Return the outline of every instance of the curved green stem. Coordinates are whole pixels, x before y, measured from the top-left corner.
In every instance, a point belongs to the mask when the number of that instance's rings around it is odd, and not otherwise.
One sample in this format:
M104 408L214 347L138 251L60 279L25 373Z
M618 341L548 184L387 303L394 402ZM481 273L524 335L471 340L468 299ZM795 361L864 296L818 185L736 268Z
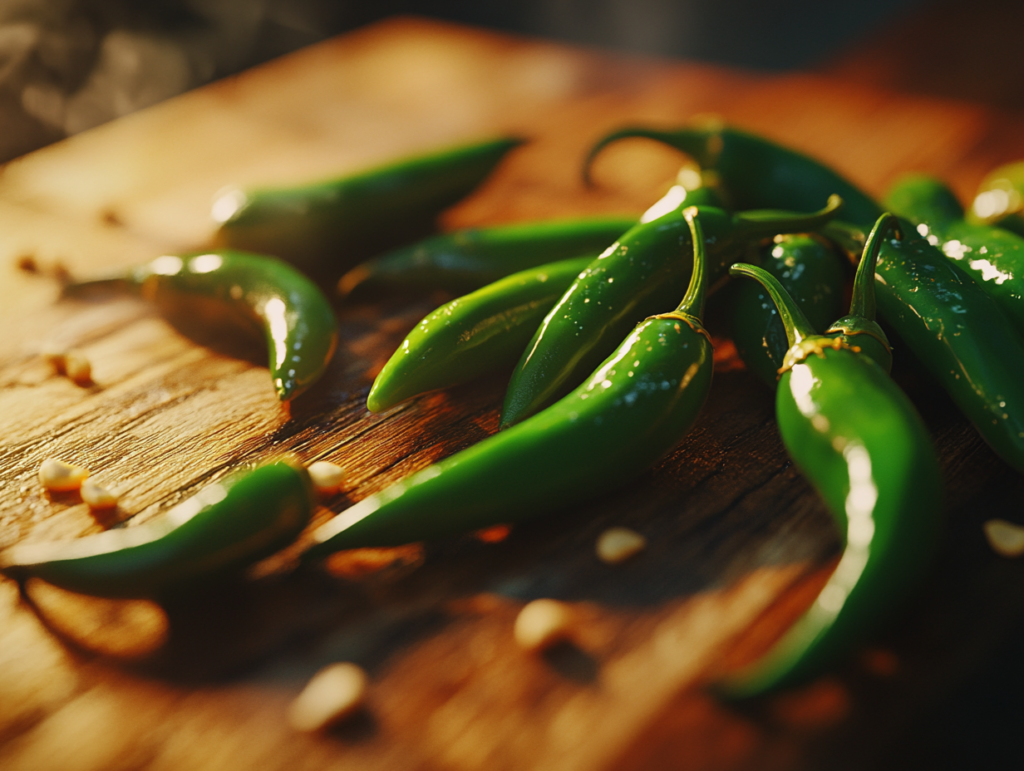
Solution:
M775 277L761 268L744 263L736 263L730 267L730 275L737 276L746 276L759 282L768 293L776 307L785 330L790 348L797 345L809 337L817 335L804 314Z
M768 233L773 234L781 232L793 233L816 230L823 227L834 219L843 206L843 200L838 194L832 194L824 207L816 212L806 213L796 213L767 209L747 211L735 214L733 218L734 223L753 234Z
M861 317L874 322L876 315L876 305L874 287L875 269L880 248L885 237L892 232L897 240L903 240L903 233L897 217L887 212L878 218L865 243L863 254L857 268L854 281L849 315Z
M710 168L714 166L717 155L721 148L721 141L712 127L697 127L689 129L663 130L634 126L620 129L604 137L592 147L584 161L582 172L584 182L587 187L593 187L592 166L597 155L607 146L622 139L631 138L645 138L664 143L688 155L696 161L701 168Z
M693 246L693 267L689 287L675 312L691 316L701 320L703 317L706 293L705 260L705 248L703 230L699 218L699 213L697 207L689 207L683 213L690 229Z

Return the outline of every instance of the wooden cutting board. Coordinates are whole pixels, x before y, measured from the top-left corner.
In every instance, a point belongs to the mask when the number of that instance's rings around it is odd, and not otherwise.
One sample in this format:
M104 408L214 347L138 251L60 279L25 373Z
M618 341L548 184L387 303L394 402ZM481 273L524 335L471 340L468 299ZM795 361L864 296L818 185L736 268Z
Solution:
M825 509L788 461L775 430L771 395L724 353L708 408L692 433L650 473L601 501L585 501L560 516L520 526L502 539L469 536L438 544L343 554L321 571L295 573L272 561L244 588L214 590L183 608L89 600L37 584L21 599L12 582L0 582L0 767L7 769L409 769L818 768L883 756L974 672L1024 613L1021 569L989 553L979 527L990 516L1017 517L1022 487L940 395L910 372L900 376L933 432L948 482L945 541L936 574L915 603L858 658L805 689L740 709L718 703L701 688L719 672L757 655L807 606L833 566L839 544ZM814 75L761 76L698 65L617 57L430 22L399 18L338 38L96 129L7 164L0 181L0 544L81 536L132 516L148 518L235 467L287 451L344 465L349 483L319 509L316 521L495 431L505 377L426 397L374 417L362 406L371 380L408 330L442 298L397 298L337 307L342 345L326 379L286 412L276 401L257 345L186 337L139 300L111 296L59 302L53 281L17 268L25 259L82 273L205 244L211 198L223 185L289 183L362 169L391 159L485 136L513 133L531 137L481 190L446 216L447 228L602 212L640 213L665 190L681 161L675 153L640 142L621 143L598 161L596 190L582 188L578 172L583 153L602 132L627 122L679 123L707 111L813 154L879 195L898 174L915 170L940 174L965 198L988 168L1024 154L1024 118L975 105L921 98ZM372 677L367 710L327 736L298 736L285 723L285 709L316 669L339 659L358 662ZM518 608L537 596L563 599L578 612L575 641L545 657L526 656L511 640ZM79 463L124 492L116 514L94 517L76 495L46 495L34 476L46 456ZM649 548L629 563L610 567L593 556L596 535L615 524L645 533ZM49 346L79 347L93 363L95 384L83 388L54 373L39 354Z

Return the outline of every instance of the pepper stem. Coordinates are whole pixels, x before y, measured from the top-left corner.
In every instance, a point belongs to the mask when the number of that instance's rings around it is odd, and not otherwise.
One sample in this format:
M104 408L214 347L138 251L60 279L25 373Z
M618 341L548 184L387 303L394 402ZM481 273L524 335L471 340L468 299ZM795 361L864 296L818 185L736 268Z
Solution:
M676 313L689 315L699 320L703 319L706 291L705 262L705 248L703 230L699 218L698 208L694 206L684 210L683 214L690 229L693 246L693 266L689 286L677 309Z
M607 146L619 140L627 138L647 138L663 143L688 155L702 168L710 168L714 166L722 144L719 134L721 130L721 123L717 121L709 121L707 125L684 129L664 130L635 126L619 129L603 137L592 147L584 161L582 172L584 182L589 188L594 186L591 172L593 163L597 155Z
M745 263L735 263L730 268L730 275L737 276L746 276L759 282L768 293L776 307L785 330L790 348L794 347L807 338L816 335L812 326L790 295L774 276L761 268Z
M816 212L806 213L797 213L775 210L751 210L733 215L733 222L740 228L744 238L754 238L774 235L781 232L792 233L817 230L833 220L843 206L843 200L838 194L830 195L825 207Z
M849 315L860 317L874 322L876 315L876 303L874 287L875 281L875 271L878 255L884 239L891 231L897 240L903 240L903 233L898 218L887 212L878 218L867 239L855 274Z

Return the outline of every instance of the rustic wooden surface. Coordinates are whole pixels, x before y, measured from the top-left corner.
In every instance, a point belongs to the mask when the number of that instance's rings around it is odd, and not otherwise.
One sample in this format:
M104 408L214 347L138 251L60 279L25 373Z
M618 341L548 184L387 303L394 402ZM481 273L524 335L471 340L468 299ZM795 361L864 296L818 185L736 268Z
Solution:
M727 358L699 425L658 467L612 496L515 529L500 542L469 536L439 544L341 554L321 570L290 572L286 563L270 561L244 586L219 588L180 607L92 600L34 584L23 600L11 582L0 582L0 767L7 769L619 769L785 769L941 766L997 751L1018 710L1008 698L1023 680L1020 664L1005 663L1024 632L1023 568L989 553L979 525L992 515L1020 520L1021 483L910 367L897 373L934 433L948 482L943 550L925 591L860 656L806 689L738 708L719 704L701 688L719 672L757 655L808 603L834 563L838 542L823 506L787 461L774 428L771 397ZM965 197L989 167L1024 155L1024 117L1004 107L896 93L852 78L856 66L828 75L757 76L698 65L619 58L417 20L395 20L318 46L39 151L2 169L0 194L0 543L76 537L133 516L144 520L239 464L285 452L342 463L351 473L346 488L322 507L317 520L495 431L504 377L426 397L373 417L361 406L372 378L404 335L440 298L398 298L337 308L342 345L326 379L286 412L276 403L258 345L184 336L139 300L110 296L59 302L53 282L15 267L23 257L80 271L126 264L205 242L211 196L226 184L287 182L360 168L402 155L504 131L533 136L483 188L446 217L447 227L597 212L640 212L663 191L680 159L639 141L614 147L596 166L599 189L587 191L578 182L578 162L593 138L624 121L679 122L708 111L821 157L876 194L906 170L940 173ZM320 665L355 660L372 676L368 708L357 719L323 737L296 736L283 721L286 706ZM526 600L547 596L571 602L579 617L576 640L540 658L522 654L511 641L511 623ZM45 495L34 478L38 463L51 455L84 465L124 491L118 512L98 519L73 495ZM631 562L609 568L592 554L596 536L613 523L628 525L647 535L650 548ZM49 345L78 346L93 362L95 385L83 388L53 373L38 354Z

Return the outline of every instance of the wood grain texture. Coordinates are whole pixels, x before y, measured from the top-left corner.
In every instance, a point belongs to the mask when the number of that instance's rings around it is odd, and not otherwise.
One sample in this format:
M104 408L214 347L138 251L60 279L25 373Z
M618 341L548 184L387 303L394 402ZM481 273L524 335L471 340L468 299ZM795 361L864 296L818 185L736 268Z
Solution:
M931 428L949 484L948 530L938 570L924 593L864 657L806 690L740 710L717 703L700 688L719 672L755 657L806 607L834 564L838 541L824 507L785 457L774 426L772 399L744 370L723 365L702 418L687 438L650 472L612 495L519 527L499 543L468 536L430 545L343 553L322 568L294 570L287 558L263 564L251 579L169 607L91 600L35 584L20 601L14 585L0 582L0 767L7 769L421 769L820 768L888 754L898 726L910 726L959 684L1024 609L1019 571L986 552L979 524L991 515L1017 516L1021 483L911 367L896 372ZM481 190L446 216L448 227L597 212L640 212L659 196L678 168L679 156L639 141L613 146L597 165L598 189L585 190L577 166L593 138L624 122L677 122L709 110L829 161L875 194L907 170L935 171L966 195L997 154L1024 153L1024 125L986 107L904 95L816 75L765 77L688 64L618 58L415 20L396 20L317 46L9 163L0 176L0 315L7 333L0 344L0 542L76 537L130 517L143 521L236 466L286 452L345 465L350 480L316 512L318 520L494 432L505 376L423 397L375 417L362 406L372 378L409 329L442 298L395 298L337 307L342 346L325 379L286 411L276 402L258 344L178 329L139 300L108 295L59 302L54 281L14 267L28 253L44 266L60 259L73 273L126 264L205 242L211 196L224 185L294 181L362 168L406 154L506 131L533 136ZM368 708L357 719L323 737L296 736L284 722L285 707L320 665L355 660L372 676ZM518 651L510 633L518 608L538 596L562 598L579 614L574 641L538 659ZM50 455L85 465L124 491L118 512L98 520L75 495L47 496L34 479L39 462ZM647 535L647 551L619 567L601 564L593 554L595 538L610 525L627 525ZM93 363L95 384L85 389L52 372L38 354L50 343L81 348ZM717 334L726 335L721 309L711 316ZM954 627L949 615L962 641L935 642Z

